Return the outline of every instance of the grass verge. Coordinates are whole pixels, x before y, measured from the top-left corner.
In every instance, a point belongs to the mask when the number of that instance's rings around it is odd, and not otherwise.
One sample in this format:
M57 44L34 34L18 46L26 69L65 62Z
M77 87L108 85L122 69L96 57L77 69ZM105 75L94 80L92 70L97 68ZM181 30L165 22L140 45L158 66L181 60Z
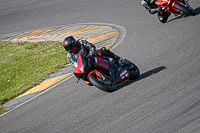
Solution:
M4 107L0 105L0 115L6 112L7 110L8 112L8 110L4 108Z
M62 68L67 64L69 63L67 59L66 52L63 47L62 43L56 42L38 42L30 43L26 42L16 43L10 43L0 42L0 64L1 62L0 69L0 114L1 114L6 111L3 107L2 105L6 102L18 96L29 89L37 85L42 81L47 78L52 74L56 72L61 68Z

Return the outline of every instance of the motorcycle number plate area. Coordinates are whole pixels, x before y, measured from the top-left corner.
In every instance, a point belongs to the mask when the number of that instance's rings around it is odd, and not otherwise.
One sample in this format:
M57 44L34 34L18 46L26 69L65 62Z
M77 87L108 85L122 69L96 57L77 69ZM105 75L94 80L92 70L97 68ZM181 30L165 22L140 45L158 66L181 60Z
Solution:
M120 74L120 78L121 77L127 73L127 70L125 70Z
M116 84L121 82L129 78L130 75L129 72L126 72L125 74L119 77L119 79L114 83Z

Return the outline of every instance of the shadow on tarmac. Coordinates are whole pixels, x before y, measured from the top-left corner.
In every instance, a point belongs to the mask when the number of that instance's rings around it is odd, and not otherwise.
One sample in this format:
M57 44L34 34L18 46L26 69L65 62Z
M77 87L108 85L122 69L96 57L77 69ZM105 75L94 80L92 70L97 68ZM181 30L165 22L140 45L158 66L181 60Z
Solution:
M187 15L185 16L179 16L166 22L167 23L175 20L178 19L185 17L188 17L192 15ZM199 7L195 9L194 8L194 12L196 13L195 17L196 16L200 14L200 7Z
M197 14L195 15L199 15L200 13L200 7L199 7L195 9L194 8L194 12Z
M141 80L153 75L160 72L161 71L166 70L164 69L168 69L164 66L159 66L161 67L158 67L154 69L148 71L144 73L140 74L139 78L135 80L127 80L123 82L117 86L116 91L120 89L133 83Z

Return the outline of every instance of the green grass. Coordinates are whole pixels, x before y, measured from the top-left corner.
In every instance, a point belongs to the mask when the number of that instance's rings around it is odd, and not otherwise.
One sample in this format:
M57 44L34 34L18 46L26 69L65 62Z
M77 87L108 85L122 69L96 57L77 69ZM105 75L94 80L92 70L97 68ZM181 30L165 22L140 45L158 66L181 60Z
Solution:
M0 105L0 114L2 114L7 111L5 108Z
M3 110L1 106L6 102L12 99L38 84L42 81L47 78L52 74L56 72L61 68L62 68L67 64L69 63L67 59L66 52L63 47L62 43L54 42L41 42L35 43L37 42L31 43L24 42L20 43L10 43L0 42L0 98L0 113Z

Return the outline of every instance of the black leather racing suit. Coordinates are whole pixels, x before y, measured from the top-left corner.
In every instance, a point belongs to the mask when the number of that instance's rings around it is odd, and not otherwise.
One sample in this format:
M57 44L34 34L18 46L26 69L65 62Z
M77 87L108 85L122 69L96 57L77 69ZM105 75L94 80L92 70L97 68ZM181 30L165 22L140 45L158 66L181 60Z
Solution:
M67 55L68 59L73 66L75 66L77 62L77 58L79 53L81 53L83 55L87 56L89 54L93 54L95 53L101 56L104 56L118 60L121 58L109 50L104 47L103 47L100 49L96 49L96 46L94 44L90 43L85 40L79 40L81 39L77 40L78 42L76 48L73 53L68 53Z

